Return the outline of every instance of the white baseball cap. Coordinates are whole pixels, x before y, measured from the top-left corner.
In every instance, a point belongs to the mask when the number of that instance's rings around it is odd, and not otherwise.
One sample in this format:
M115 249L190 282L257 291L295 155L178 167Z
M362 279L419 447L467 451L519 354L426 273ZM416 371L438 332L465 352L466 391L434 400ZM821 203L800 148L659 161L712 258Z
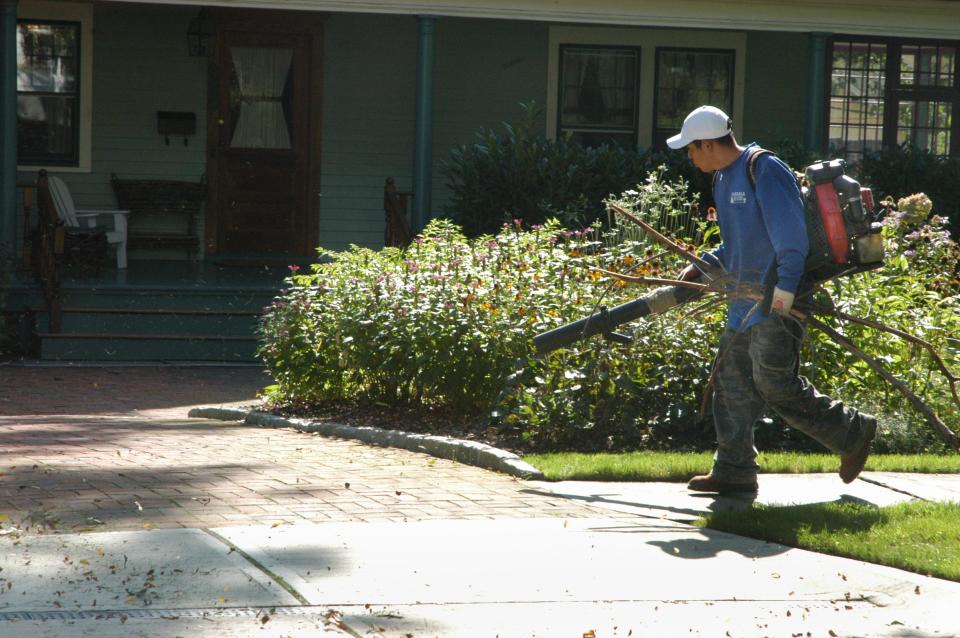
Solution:
M726 113L714 106L701 106L691 112L685 119L680 133L668 139L666 144L673 149L680 149L697 140L709 140L721 138L732 132L732 121Z

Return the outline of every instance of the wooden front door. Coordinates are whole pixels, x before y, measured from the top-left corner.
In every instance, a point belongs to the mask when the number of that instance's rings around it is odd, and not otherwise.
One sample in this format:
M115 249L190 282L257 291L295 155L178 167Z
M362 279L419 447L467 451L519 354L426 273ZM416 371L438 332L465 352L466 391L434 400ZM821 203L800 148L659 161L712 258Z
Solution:
M208 168L211 191L207 218L207 253L232 256L309 255L316 244L317 197L311 195L317 190L313 175L319 168L313 161L320 121L313 121L316 108L314 54L319 39L308 33L268 32L225 29L219 33L213 76L217 86L211 110L209 147L211 151Z

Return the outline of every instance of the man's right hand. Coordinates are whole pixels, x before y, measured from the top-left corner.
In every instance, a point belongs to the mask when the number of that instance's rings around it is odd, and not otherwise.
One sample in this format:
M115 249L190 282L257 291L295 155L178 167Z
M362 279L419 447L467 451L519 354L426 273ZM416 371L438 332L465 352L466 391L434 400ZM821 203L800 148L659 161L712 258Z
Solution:
M694 264L689 264L680 274L678 279L682 281L695 282L701 278L701 273Z

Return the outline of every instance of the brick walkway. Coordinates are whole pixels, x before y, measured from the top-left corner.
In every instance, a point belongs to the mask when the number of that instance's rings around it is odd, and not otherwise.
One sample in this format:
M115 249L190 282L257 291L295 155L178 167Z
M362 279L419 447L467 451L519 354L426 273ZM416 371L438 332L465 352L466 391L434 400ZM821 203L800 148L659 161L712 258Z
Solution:
M249 404L269 379L257 368L89 368L0 366L0 528L15 524L36 532L99 531L173 527L212 527L235 524L341 521L397 521L435 518L578 517L600 514L580 503L533 494L523 482L503 475L420 454L279 429L263 429L239 424L186 418L190 406Z

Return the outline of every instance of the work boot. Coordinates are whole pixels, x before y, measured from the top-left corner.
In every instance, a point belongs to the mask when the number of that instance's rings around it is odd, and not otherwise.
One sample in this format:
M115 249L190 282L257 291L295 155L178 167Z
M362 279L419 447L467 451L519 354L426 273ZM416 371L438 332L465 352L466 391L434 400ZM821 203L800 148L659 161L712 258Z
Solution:
M731 482L717 478L712 472L706 475L695 476L688 483L688 489L699 492L709 492L721 494L742 493L756 493L758 490L758 484L755 478L753 481Z
M870 451L870 447L877 430L877 420L872 416L861 413L861 440L853 451L848 454L841 456L839 474L844 483L850 483L855 480L863 469Z

